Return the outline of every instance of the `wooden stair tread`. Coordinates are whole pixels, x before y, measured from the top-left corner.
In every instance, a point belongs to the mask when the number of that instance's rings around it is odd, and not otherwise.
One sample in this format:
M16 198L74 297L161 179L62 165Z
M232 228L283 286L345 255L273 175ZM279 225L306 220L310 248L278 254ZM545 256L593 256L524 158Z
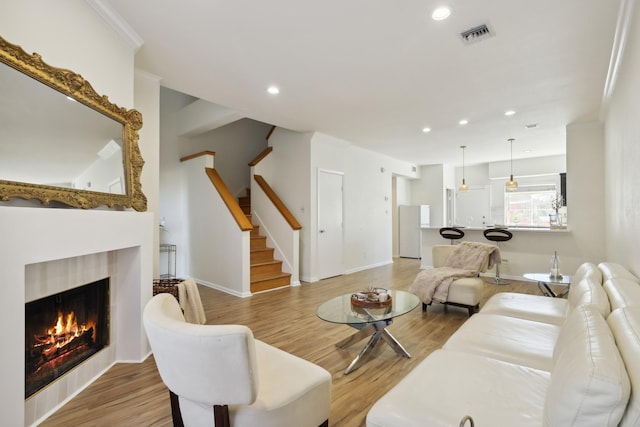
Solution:
M263 248L254 248L250 249L250 252L259 252L270 251L274 249L275 248L265 247Z
M260 226L252 224L253 228L250 233L250 288L251 292L259 292L289 286L291 279L291 274L282 272L283 260L278 260L273 258L274 249L266 246L267 237L260 234ZM250 223L252 223L250 190L247 188L246 196L238 198L239 205L246 216Z
M289 273L282 272L278 273L268 273L264 274L252 275L250 282L252 283L278 278L283 278L287 277L288 278L292 275Z
M266 236L256 235L251 235L250 233L250 239L251 249L262 248L266 246ZM258 245L255 248L254 245Z
M275 264L282 264L282 260L273 259L271 260L263 260L251 263L250 265L253 267L254 266L270 265Z

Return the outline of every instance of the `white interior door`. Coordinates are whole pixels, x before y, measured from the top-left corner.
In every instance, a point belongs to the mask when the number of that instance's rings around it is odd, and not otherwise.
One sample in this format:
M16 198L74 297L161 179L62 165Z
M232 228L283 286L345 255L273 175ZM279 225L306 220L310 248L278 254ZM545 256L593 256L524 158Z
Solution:
M318 170L318 194L317 255L318 277L322 279L344 274L343 251L343 174L338 172Z

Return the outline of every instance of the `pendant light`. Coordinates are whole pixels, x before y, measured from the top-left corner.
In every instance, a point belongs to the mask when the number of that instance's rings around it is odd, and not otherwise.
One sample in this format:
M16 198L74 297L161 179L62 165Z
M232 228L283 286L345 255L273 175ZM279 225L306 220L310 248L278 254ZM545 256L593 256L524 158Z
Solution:
M462 173L463 177L462 178L462 182L457 191L461 193L465 192L469 192L469 188L466 183L465 178L465 170L464 151L466 147L464 145L459 147L462 149Z
M507 140L510 142L511 148L511 153L510 162L511 164L510 169L511 167L510 179L505 184L505 190L508 191L513 191L517 189L518 187L518 183L514 180L513 175L513 142L514 140L515 139L511 138Z

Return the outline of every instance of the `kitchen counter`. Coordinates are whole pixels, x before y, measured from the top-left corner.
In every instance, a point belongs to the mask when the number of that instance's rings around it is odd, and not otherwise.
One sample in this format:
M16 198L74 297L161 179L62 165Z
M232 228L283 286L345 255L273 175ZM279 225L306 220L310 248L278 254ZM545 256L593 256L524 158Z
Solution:
M521 231L532 232L570 232L570 229L566 228L562 229L536 228L515 227L506 227L507 230L513 233ZM476 227L455 227L465 231L483 231L483 230L492 228L494 227L486 227L482 228ZM435 230L437 231L442 227L422 227L423 230Z
M556 250L560 260L560 270L567 273L575 271L579 265L585 261L582 257L574 255L581 252L570 229L515 228L507 228L513 235L512 239L499 245L503 262L500 269L501 277L508 279L524 280L523 274L533 271L548 271L551 257ZM439 233L440 227L424 227L420 230L422 235L421 248L422 257L421 268L427 268L432 266L431 248L435 245L450 244L450 240L442 238ZM460 229L465 232L465 236L461 241L474 241L493 244L485 239L483 233L486 228L465 227ZM492 269L483 274L487 276L494 276L496 272Z

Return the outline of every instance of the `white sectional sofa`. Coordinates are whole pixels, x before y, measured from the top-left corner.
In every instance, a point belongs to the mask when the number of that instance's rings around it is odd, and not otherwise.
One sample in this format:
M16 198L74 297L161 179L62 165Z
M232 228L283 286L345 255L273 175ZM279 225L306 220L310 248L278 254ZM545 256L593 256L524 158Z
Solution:
M511 293L496 294L487 301L478 314L471 317L450 338L442 348L433 352L392 389L374 404L367 416L366 427L401 427L458 426L465 415L472 417L476 427L548 426L568 427L640 426L640 280L620 265L612 263L591 264L585 263L576 271L567 299Z

